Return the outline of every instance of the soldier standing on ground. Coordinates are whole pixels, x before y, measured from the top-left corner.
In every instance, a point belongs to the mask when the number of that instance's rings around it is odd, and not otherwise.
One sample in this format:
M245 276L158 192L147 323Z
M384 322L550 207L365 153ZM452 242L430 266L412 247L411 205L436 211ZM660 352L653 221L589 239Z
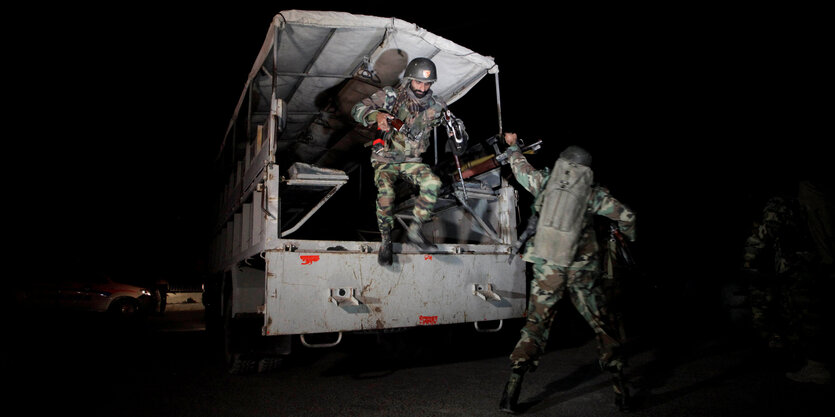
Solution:
M833 345L831 309L825 306L825 295L831 294L835 273L833 269L833 254L835 250L835 240L833 232L833 201L831 185L818 181L805 181L798 182L794 194L772 196L764 206L761 218L745 243L744 268L749 278L749 301L751 308L753 327L771 352L788 352L789 356L798 354L806 362L798 372L787 372L786 377L797 382L825 384L831 381L829 366Z
M601 275L600 252L594 229L593 218L597 214L615 220L624 236L635 241L634 213L609 194L606 188L592 185L591 154L576 146L569 146L560 155L552 171L534 169L518 150L516 133L505 133L504 138L509 146L507 150L511 167L517 181L535 197L534 209L539 218L533 241L528 242L523 258L527 262L533 263L533 280L531 284L526 323L521 331L521 337L511 355L511 376L504 389L499 407L504 411L513 413L519 411L517 403L524 374L536 368L547 344L550 328L555 318L557 302L567 294L578 311L595 332L598 340L600 367L611 373L616 405L623 410L627 407L629 393L625 386L619 336L616 324L607 322L605 299L598 281Z

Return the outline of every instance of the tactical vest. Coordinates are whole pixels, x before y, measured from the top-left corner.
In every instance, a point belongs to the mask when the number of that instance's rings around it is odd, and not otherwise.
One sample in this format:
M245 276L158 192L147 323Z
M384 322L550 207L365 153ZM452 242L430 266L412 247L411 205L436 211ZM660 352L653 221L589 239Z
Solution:
M421 155L425 152L429 145L433 127L439 125L442 113L446 106L442 100L434 96L430 90L429 95L422 100L407 104L408 97L403 94L411 94L407 89L397 95L391 109L394 116L402 120L405 124L400 132L390 130L386 134L386 144L382 153L372 153L370 160L380 162L422 162Z
M593 172L589 167L576 164L560 158L556 163L544 190L537 196L535 207L539 215L534 244L532 250L533 254L550 261L560 266L567 266L571 264L575 257L584 223L584 218L591 193L591 188L593 180Z

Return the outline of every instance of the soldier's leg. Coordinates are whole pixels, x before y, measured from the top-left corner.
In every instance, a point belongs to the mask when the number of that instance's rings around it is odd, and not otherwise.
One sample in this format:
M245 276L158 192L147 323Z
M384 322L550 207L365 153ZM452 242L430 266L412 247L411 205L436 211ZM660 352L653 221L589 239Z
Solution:
M404 163L401 171L401 175L410 182L419 187L420 191L416 199L413 211L415 222L410 225L408 231L408 236L410 240L417 244L423 249L432 248L434 245L425 238L421 232L421 224L431 220L432 212L437 199L438 191L441 185L441 181L431 170L426 164L420 163Z
M542 261L533 265L534 278L531 284L527 310L526 322L521 331L521 336L510 356L513 367L527 366L532 367L538 366L539 358L544 351L549 337L550 329L556 314L556 304L564 293L566 281L564 273L554 266Z
M535 369L548 341L549 333L556 311L556 304L564 291L565 285L564 275L557 269L540 262L533 265L534 279L531 285L526 324L521 331L521 337L510 356L511 364L511 376L505 386L500 402L500 409L507 412L516 412L518 399L524 374L529 370Z
M381 245L378 255L378 263L382 265L390 265L393 259L391 235L393 224L392 208L394 204L396 193L394 187L394 183L399 175L396 164L372 163L374 170L374 180L378 191L377 198L376 209L377 224L381 234Z
M421 222L426 222L431 219L432 211L436 203L441 183L440 179L431 170L428 165L421 163L405 163L401 174L410 182L419 187L419 194L416 200L413 212L414 217Z
M373 163L374 169L374 179L377 190L376 212L378 228L381 232L391 232L393 225L392 208L394 204L396 195L394 184L399 175L397 164Z
M619 331L608 319L606 300L601 286L599 286L595 278L596 274L594 271L580 270L568 272L568 289L572 303L580 314L590 326L601 341L605 352L601 352L601 359L603 364L610 362L610 358L616 354L617 349L620 345Z
M580 271L568 272L568 290L573 304L580 314L594 330L598 341L599 357L599 363L602 370L609 372L612 378L612 384L615 395L615 404L622 410L627 410L629 401L629 394L623 374L624 360L622 353L622 342L619 338L620 333L614 325L607 320L606 301L603 290L596 280L597 271Z
M758 277L755 281L751 282L749 286L749 295L748 300L751 307L751 320L752 328L756 335L760 337L770 349L779 349L785 346L785 341L784 332L780 329L779 320L781 310L779 292L775 290L774 283L767 277Z
M833 348L827 341L831 332L831 326L827 327L827 323L831 323L831 317L827 319L826 295L831 294L831 281L835 276L826 276L822 267L817 274L804 270L800 270L793 274L794 283L787 292L787 297L790 301L790 314L792 326L798 335L796 350L797 359L802 361L803 366L796 372L785 373L788 378L797 382L811 382L821 384L827 384L831 382L831 372L829 368Z

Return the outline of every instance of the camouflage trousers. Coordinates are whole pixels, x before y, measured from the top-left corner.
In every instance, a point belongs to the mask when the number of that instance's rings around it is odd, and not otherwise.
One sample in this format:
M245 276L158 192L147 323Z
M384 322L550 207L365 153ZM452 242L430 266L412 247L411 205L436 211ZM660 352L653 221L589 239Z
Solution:
M830 357L832 348L832 309L828 305L829 296L832 291L832 284L835 274L798 268L792 273L777 277L771 276L760 276L749 284L749 301L751 308L753 329L772 347L782 347L802 353L814 359Z
M620 343L617 323L610 323L612 315L607 312L603 290L598 282L599 270L578 270L561 267L541 259L534 258L533 269L534 278L531 284L526 323L521 331L521 336L510 356L511 364L514 369L521 368L526 369L538 367L540 356L544 353L549 338L551 326L555 318L557 302L567 293L575 308L591 327L596 334L598 342L599 362L602 369L618 374L623 370L623 361L620 355Z
M780 348L784 344L794 344L798 339L796 323L799 323L795 301L795 291L788 282L778 282L772 278L765 282L754 282L749 287L749 301L751 308L752 327L764 341Z
M392 163L383 163L372 161L372 166L374 170L374 180L378 191L376 207L377 224L380 231L384 233L389 232L393 229L394 219L392 211L396 196L395 183L399 177L420 188L413 210L413 217L422 222L429 221L436 201L441 183L440 179L434 174L427 164L414 162Z

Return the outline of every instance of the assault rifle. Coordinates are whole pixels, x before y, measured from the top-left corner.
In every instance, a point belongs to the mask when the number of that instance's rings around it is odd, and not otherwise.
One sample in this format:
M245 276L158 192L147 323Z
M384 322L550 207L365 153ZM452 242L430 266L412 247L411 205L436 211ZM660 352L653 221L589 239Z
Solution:
M518 239L513 245L508 259L508 264L512 263L513 258L518 254L519 254L522 248L531 237L536 234L536 230L538 222L538 213L533 213L529 218L525 229Z
M495 158L498 163L502 165L507 163L508 156L507 151L503 152L500 152L497 143L499 138L499 134L487 140L488 144L492 145L496 154ZM517 145L521 153L526 154L530 154L534 153L541 148L542 140L539 140L529 145L525 145L524 141L520 137L517 141Z
M385 138L384 140L385 133L378 125L376 130L374 139L371 143L373 151L374 152L379 154L385 147ZM387 115L388 117L388 123L391 129L393 129L398 132L402 132L408 135L408 132L403 132L405 124L404 122L390 113L384 110L378 110L378 111Z
M610 241L614 246L614 255L618 261L622 262L622 266L629 268L635 267L637 264L633 256L625 239L616 223L611 223L609 227L610 231Z
M506 152L500 151L497 144L500 135L496 135L485 140L485 142L493 147L495 154L486 156L467 162L461 166L462 172L465 178L477 175L508 163L508 156ZM541 148L542 141L538 140L530 145L525 145L520 138L517 142L520 150L523 154L533 154Z

